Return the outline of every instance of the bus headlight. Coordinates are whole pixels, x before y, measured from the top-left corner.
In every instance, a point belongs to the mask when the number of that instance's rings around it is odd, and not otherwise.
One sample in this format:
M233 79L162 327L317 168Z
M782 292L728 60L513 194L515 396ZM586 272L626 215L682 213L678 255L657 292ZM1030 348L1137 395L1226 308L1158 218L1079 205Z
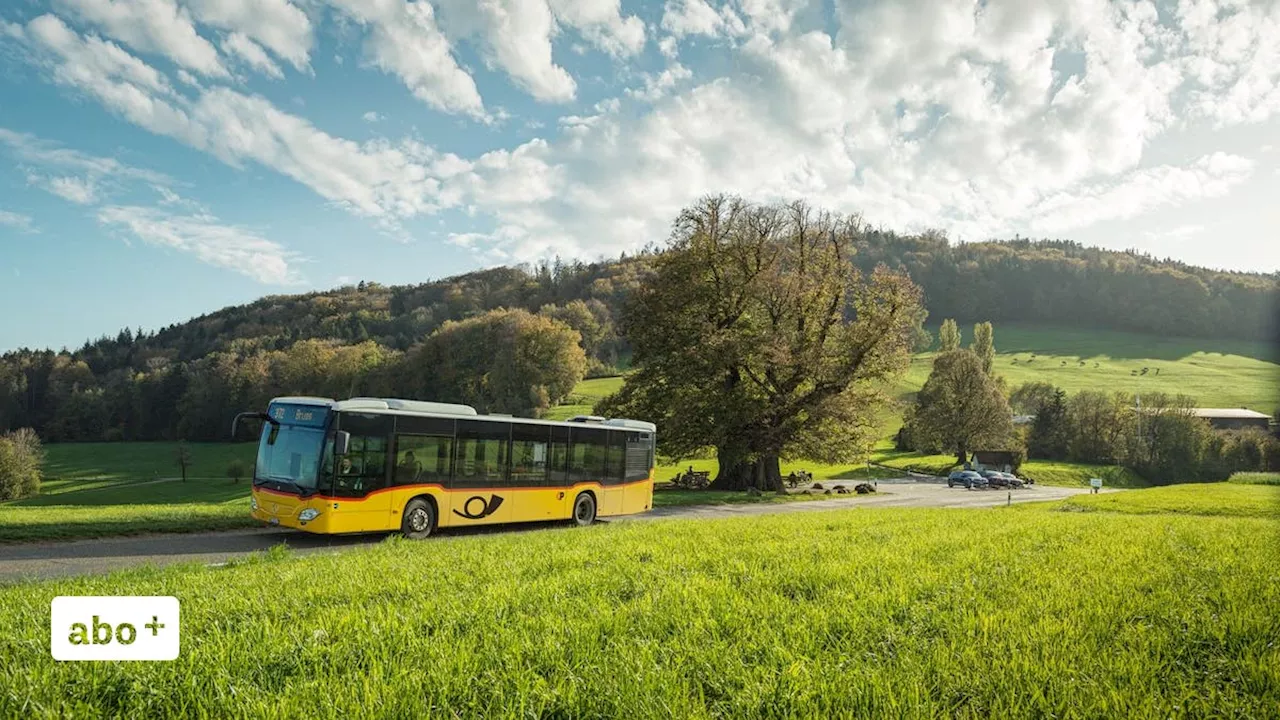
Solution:
M251 510L255 511L258 510L258 504L255 497L251 496Z
M313 520L320 514L318 510L311 508L306 508L299 513L299 520L306 522Z

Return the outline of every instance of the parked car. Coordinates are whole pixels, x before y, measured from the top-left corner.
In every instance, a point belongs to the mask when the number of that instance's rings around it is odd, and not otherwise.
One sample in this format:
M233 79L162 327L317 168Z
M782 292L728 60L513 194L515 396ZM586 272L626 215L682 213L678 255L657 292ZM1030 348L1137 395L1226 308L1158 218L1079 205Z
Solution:
M948 477L947 484L949 488L960 486L970 489L977 487L988 487L988 480L975 471L970 471L966 470L953 472Z
M1023 480L1010 473L1002 473L1009 482L1009 487L1016 489L1024 487L1025 484Z
M1006 474L999 471L989 470L984 470L979 473L982 477L986 479L988 483L991 487L1012 487Z

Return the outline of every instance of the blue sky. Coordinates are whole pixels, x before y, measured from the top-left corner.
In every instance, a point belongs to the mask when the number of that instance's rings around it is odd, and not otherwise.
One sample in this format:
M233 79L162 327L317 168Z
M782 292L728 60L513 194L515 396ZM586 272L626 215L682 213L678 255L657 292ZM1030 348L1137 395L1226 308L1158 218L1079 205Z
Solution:
M389 283L421 282L489 265L562 255L596 259L663 239L678 209L704 193L730 191L763 200L799 198L905 232L939 227L959 241L1014 235L1064 237L1118 249L1135 248L1208 266L1271 272L1280 264L1280 2L1221 0L1118 4L1097 0L672 0L644 3L610 0L60 0L19 0L0 7L0 304L0 348L73 345L124 326L154 328L266 294L324 289L363 279Z

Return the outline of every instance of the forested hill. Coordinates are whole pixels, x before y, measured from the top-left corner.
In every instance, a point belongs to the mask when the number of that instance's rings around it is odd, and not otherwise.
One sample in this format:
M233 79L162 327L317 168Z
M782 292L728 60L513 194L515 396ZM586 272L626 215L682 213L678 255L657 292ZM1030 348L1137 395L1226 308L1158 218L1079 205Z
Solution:
M581 331L591 371L606 372L628 356L627 341L616 332L626 299L650 270L655 254L646 253L600 264L558 263L532 267L500 267L418 285L389 287L370 282L319 293L265 297L247 305L230 307L151 333L128 330L86 344L74 352L20 350L0 355L0 429L32 426L49 439L150 438L187 434L181 415L210 402L196 377L227 373L238 361L292 348L301 340L317 340L334 345L363 344L353 367L376 363L414 345L449 320L459 320L501 307L541 311ZM925 291L927 308L934 319L1034 323L1191 337L1280 340L1275 321L1280 305L1280 275L1220 272L1130 253L1106 251L1062 241L1012 241L952 244L939 235L905 236L869 230L854 261L866 270L880 263L906 268ZM127 404L136 418L123 433L118 407Z

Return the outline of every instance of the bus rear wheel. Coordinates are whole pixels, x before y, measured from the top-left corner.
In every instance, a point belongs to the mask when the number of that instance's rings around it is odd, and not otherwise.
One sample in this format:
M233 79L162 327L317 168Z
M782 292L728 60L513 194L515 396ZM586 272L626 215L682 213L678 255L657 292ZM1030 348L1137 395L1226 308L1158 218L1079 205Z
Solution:
M584 492L578 495L574 502L573 511L573 521L580 526L589 526L596 520L596 505L595 498L589 493Z
M420 498L415 498L406 505L403 515L401 532L404 536L411 539L426 539L434 529L436 524L436 513L434 505L426 499Z

